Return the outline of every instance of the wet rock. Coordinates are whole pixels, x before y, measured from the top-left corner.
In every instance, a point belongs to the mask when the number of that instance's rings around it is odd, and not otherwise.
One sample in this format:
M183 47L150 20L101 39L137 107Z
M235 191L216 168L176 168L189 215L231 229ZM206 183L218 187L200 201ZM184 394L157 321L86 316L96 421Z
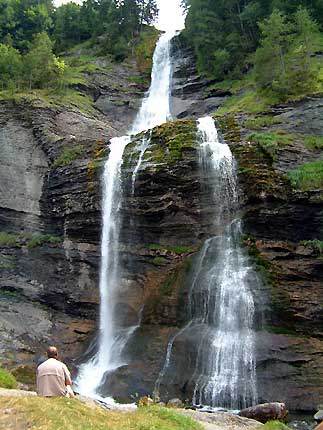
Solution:
M261 404L248 408L244 409L239 412L239 415L246 418L254 419L263 423L265 423L270 420L283 420L288 415L288 411L284 403L264 403L266 404Z
M167 402L167 407L178 408L183 408L183 403L180 399L174 398L176 399L172 399Z

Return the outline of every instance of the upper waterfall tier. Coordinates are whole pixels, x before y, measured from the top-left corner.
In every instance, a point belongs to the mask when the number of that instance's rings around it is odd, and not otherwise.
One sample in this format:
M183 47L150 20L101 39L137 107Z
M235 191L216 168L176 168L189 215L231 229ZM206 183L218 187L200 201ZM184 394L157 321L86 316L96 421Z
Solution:
M148 130L160 124L167 122L170 118L170 93L171 71L170 43L176 32L170 31L162 35L157 43L153 59L153 65L151 79L151 86L142 103L142 105L131 129L131 134L136 134L144 130Z

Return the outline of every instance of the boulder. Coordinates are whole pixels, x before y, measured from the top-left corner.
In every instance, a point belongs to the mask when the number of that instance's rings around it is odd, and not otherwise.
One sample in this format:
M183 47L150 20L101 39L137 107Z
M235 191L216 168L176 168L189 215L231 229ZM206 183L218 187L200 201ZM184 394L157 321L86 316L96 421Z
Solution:
M148 396L143 396L138 400L137 405L139 407L145 407L150 406L154 404L154 401Z
M288 412L285 403L272 402L274 403L267 403L261 404L241 410L239 414L240 416L252 419L265 423L270 420L283 420L287 416Z
M180 399L176 398L172 399L167 402L167 407L179 408L183 408L183 403Z
M314 416L314 419L317 421L323 421L323 407L320 407L318 411Z
M322 422L316 426L314 430L323 430L323 422Z

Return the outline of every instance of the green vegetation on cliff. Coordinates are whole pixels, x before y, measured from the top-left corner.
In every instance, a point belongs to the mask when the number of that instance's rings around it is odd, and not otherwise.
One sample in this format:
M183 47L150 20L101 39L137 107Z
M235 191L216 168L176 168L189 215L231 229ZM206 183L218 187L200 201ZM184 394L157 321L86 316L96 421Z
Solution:
M0 413L5 417L1 422L9 428L24 426L27 421L29 426L35 430L121 430L149 430L153 429L160 430L194 430L201 429L201 426L190 419L165 408L160 408L155 406L147 407L141 407L136 411L128 413L113 411L107 411L98 407L92 408L75 399L55 398L50 399L35 397L15 397L8 398L4 397L0 399ZM5 415L2 414L5 409L10 409L12 413Z
M14 376L9 372L1 367L0 368L0 387L10 389L16 388L17 386L17 382Z
M259 0L236 0L228 2L210 2L206 0L183 0L189 7L186 23L186 29L182 36L187 43L194 47L198 62L199 72L220 82L215 84L215 88L223 88L223 80L226 84L226 90L230 90L234 96L230 97L218 113L244 111L255 113L264 111L270 106L282 101L303 97L305 95L323 91L323 68L320 54L323 37L323 8L321 2L306 0L265 1Z
M315 161L317 162L309 163L305 164L296 169L289 172L288 177L293 187L301 189L305 191L313 189L322 189L323 185L323 161Z
M191 120L180 120L175 122L164 124L154 128L151 137L151 144L145 154L145 158L148 159L157 164L164 164L162 163L172 164L182 158L183 152L189 150L195 149L197 145L196 138L196 122Z
M32 249L45 244L51 244L56 245L62 242L62 238L49 234L35 234L27 233L13 234L4 232L0 232L0 246L17 247L21 247L25 245L30 249Z

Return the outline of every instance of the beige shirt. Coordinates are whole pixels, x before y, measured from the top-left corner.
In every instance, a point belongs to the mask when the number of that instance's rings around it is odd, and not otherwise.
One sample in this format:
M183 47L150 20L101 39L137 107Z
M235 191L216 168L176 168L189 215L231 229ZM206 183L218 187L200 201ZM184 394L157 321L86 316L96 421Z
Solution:
M71 377L70 373L65 364L53 358L50 358L38 366L37 373L37 392L39 396L49 397L60 396L65 396L66 392L66 385L72 385Z

